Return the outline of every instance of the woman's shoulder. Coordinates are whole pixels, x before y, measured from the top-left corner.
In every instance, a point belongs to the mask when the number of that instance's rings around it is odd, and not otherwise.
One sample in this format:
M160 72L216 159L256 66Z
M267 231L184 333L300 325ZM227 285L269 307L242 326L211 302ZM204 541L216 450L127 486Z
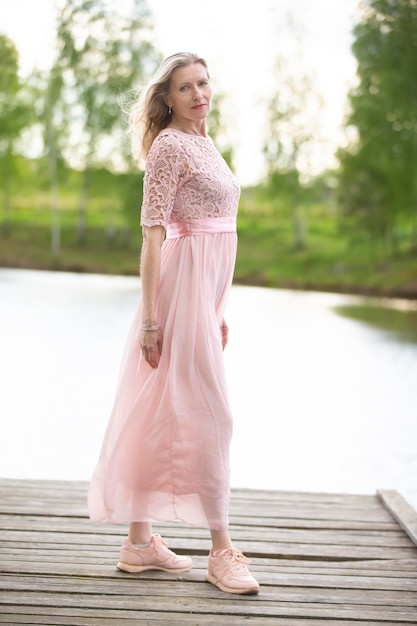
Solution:
M163 128L154 139L148 154L147 160L157 157L157 155L164 154L169 155L174 153L179 154L182 150L183 144L181 136L173 129L169 128Z
M182 146L186 147L198 145L202 142L202 146L208 142L213 144L212 139L208 136L195 135L190 133L186 133L180 130L170 127L166 127L159 132L152 145L162 145L166 144Z
M168 144L173 145L178 145L182 143L184 134L177 130L169 127L168 127L161 130L156 137L153 144L162 145Z
M209 136L204 136L189 134L174 128L167 127L161 130L155 138L153 142L147 158L148 163L167 159L178 164L187 162L198 157L205 157L212 154L216 149L212 140Z

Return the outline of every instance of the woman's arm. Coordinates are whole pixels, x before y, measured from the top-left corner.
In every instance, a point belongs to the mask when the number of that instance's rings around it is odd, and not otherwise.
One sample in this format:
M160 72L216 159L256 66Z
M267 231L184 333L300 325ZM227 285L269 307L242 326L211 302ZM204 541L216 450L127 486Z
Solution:
M165 230L163 226L156 225L151 227L147 226L143 226L143 242L141 256L142 307L143 305L142 322L142 329L140 339L141 348L145 359L154 369L158 366L162 348L162 332L159 326L159 322L156 318L156 299L160 273L161 257L161 247L164 240Z

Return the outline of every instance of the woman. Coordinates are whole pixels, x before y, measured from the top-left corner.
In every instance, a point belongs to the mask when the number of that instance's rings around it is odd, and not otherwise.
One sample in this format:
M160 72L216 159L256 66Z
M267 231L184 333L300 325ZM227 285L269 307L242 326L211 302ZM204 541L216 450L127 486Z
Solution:
M232 430L232 420L227 395L222 351L227 344L228 330L223 315L233 273L237 245L236 216L240 191L237 182L207 134L206 121L212 94L206 62L195 54L181 53L164 59L154 79L131 110L130 123L135 155L146 157L141 223L143 230L141 261L142 298L128 338L112 415L106 433L99 461L89 488L89 510L92 521L130 522L129 536L123 543L118 568L130 572L157 569L182 573L192 566L191 559L172 553L160 536L152 533L152 522L176 520L211 529L212 547L209 556L207 580L226 592L242 594L259 592L259 585L247 568L248 559L233 547L228 528L229 482L229 447Z

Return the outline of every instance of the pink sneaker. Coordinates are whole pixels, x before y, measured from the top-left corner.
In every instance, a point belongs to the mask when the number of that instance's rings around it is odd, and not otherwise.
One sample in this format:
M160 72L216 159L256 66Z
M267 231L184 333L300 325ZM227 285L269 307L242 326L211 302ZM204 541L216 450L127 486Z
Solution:
M251 574L246 565L250 562L248 558L243 555L241 551L233 548L229 548L209 553L208 570L206 580L213 584L223 591L238 594L255 594L259 592L259 584Z
M169 572L179 573L188 571L192 566L192 560L185 556L179 556L169 549L166 543L159 534L153 534L148 546L140 548L134 545L127 539L122 544L120 559L117 568L126 572L135 573L154 569Z

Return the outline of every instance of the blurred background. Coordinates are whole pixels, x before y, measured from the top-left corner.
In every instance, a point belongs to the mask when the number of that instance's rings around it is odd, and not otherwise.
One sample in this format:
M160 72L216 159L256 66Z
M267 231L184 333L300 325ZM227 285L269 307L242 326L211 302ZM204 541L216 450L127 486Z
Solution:
M243 185L238 221L239 249L228 317L233 330L227 356L232 400L236 414L233 485L264 488L372 492L377 488L398 488L417 507L417 0L281 0L258 0L257 4L215 0L200 6L189 0L160 0L8 0L0 5L0 277L1 319L0 476L88 479L95 463L112 400L123 344L139 295L138 264L141 241L139 222L143 173L131 163L124 111L164 56L182 50L193 50L208 59L215 95L209 121L210 134ZM263 340L263 355L250 353L254 328ZM248 466L247 448L255 450L254 466Z

